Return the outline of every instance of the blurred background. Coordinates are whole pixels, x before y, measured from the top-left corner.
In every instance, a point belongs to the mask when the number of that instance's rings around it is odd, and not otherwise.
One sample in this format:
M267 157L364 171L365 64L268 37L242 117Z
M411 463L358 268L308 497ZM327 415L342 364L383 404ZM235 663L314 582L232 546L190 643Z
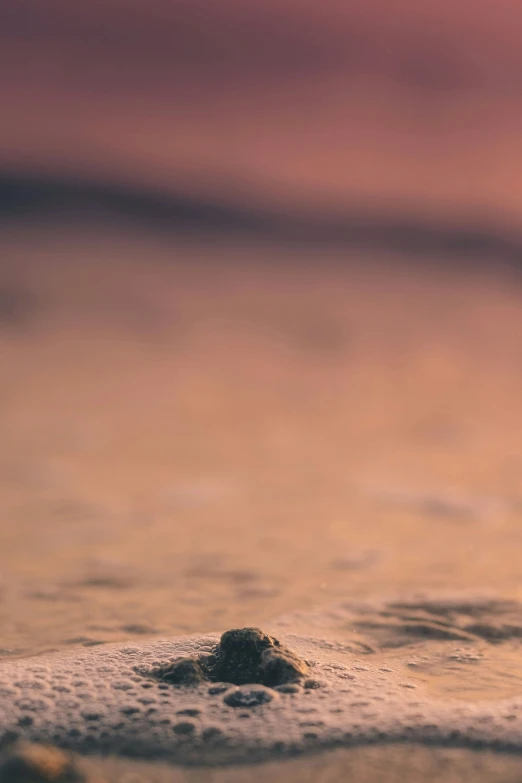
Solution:
M522 12L516 0L395 0L95 0L81 4L61 1L3 0L0 17L0 655L16 656L70 644L92 645L142 635L218 630L230 625L262 623L277 614L357 596L417 589L488 588L518 596L522 386L520 261L522 257Z
M99 0L78 5L56 0L45 3L5 0L1 10L1 85L4 109L0 132L2 166L23 170L52 172L146 186L189 188L206 193L228 189L230 197L257 199L276 205L301 202L354 203L373 206L376 200L410 209L436 209L450 216L455 208L481 210L483 216L517 217L520 189L520 87L522 68L520 11L515 0L470 0L415 3L409 0L363 2L296 0L141 1Z

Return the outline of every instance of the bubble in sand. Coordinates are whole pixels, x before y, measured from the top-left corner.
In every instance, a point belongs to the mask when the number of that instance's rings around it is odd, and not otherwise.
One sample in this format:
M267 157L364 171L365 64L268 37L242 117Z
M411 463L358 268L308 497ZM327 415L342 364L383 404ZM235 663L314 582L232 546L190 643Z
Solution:
M226 692L224 699L224 703L233 707L254 707L271 701L276 694L267 687L260 685L243 685Z

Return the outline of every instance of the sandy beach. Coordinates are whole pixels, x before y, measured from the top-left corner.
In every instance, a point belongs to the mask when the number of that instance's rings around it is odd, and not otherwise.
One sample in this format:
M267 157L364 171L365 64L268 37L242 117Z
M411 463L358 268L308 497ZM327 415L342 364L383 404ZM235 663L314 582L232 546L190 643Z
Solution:
M6 0L0 10L0 102L7 107L0 129L0 783L268 783L513 782L522 779L522 584L520 578L522 491L522 291L521 16L515 0L361 2L270 0L193 2L97 0L81 5L52 0L42 9L35 3Z
M473 267L447 255L415 257L346 246L306 246L245 240L175 238L111 225L14 223L2 232L2 433L1 667L38 661L41 653L79 655L117 642L134 644L250 626L342 646L342 660L401 673L434 705L486 705L493 711L522 692L519 658L522 620L519 571L521 489L519 466L521 288L518 269L493 258ZM343 748L308 757L209 771L114 759L91 764L109 780L265 780L280 775L311 780L396 780L446 779L515 780L520 773L516 718L491 734L494 748L511 736L510 753L408 744ZM52 740L55 732L44 728L38 738ZM469 744L471 732L456 743Z

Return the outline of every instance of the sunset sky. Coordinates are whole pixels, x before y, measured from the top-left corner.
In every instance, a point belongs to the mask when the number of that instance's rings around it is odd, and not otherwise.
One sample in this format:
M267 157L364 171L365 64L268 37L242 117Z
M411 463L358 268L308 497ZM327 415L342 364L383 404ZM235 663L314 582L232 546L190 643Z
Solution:
M52 169L88 176L151 184L251 190L264 199L393 199L415 206L420 196L428 203L518 214L522 177L522 109L519 98L522 81L522 10L517 0L465 0L348 2L344 0L144 0L95 0L82 4L51 0L44 5L32 0L4 0L0 9L0 92L5 109L0 127L0 165L18 169Z

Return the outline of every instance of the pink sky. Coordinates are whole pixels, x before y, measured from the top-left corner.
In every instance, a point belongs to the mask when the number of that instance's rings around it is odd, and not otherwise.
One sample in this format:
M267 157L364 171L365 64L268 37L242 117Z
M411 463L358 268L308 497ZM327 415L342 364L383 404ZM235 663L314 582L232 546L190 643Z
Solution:
M353 2L346 0L139 0L91 0L82 4L59 0L49 0L44 4L28 0L4 0L0 13L3 58L17 66L16 71L44 81L48 78L70 83L75 77L85 84L96 84L101 73L110 84L130 85L131 75L144 81L155 78L169 82L182 69L184 79L214 79L218 76L245 81L256 78L325 72L367 71L421 84L474 84L519 85L522 72L522 9L518 0L378 0ZM73 70L68 74L59 71L64 64Z
M459 203L491 210L518 210L522 177L522 109L518 108L522 79L522 8L517 0L360 0L133 0L91 0L82 4L61 0L4 0L0 8L0 97L6 110L0 124L0 165L49 167L150 182L222 181L254 183L265 195L400 199L415 205L420 195L438 203Z

